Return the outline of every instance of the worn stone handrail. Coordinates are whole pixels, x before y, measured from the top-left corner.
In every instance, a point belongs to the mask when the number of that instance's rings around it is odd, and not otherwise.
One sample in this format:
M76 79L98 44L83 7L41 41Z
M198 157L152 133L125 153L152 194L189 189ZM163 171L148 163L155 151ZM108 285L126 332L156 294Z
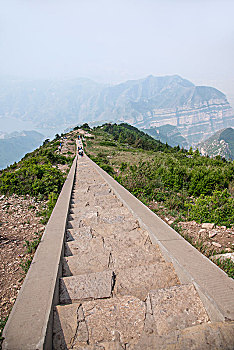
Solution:
M4 341L3 342L3 349L14 350L52 349L52 334L53 306L58 304L58 281L61 276L61 266L60 261L63 251L67 217L75 174L77 163L77 156L76 156L51 216L34 257L31 265L18 296L3 332Z

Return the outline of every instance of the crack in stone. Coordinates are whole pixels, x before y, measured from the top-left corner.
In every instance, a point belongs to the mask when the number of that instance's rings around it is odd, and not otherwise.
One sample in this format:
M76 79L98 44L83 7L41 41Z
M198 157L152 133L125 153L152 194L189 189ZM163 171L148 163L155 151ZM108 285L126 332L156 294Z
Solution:
M85 319L84 314L82 307L82 303L81 305L80 303L77 309L77 325L74 337L71 340L71 348L72 350L78 341L78 343L80 342L84 343L85 342L88 346L89 344L89 333L87 323ZM83 335L87 337L85 340L81 339L82 340L78 339L79 335L79 331L82 325L85 325L86 330L84 334ZM82 334L80 335L82 336Z
M108 268L112 268L113 266L113 261L112 254L110 251L109 255L108 266Z

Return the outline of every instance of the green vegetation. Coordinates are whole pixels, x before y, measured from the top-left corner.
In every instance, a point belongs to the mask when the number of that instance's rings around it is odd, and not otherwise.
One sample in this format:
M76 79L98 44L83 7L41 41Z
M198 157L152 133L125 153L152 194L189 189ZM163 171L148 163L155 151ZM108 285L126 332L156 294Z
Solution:
M228 274L228 276L234 279L234 264L232 260L230 259L221 260L223 259L220 259L220 258L215 260L215 263Z
M115 142L111 142L111 146L116 146L116 141L121 144L126 144L135 148L140 148L146 150L152 150L156 151L163 150L167 149L169 147L145 133L130 125L125 123L119 125L115 124L106 124L101 127L103 131L112 135Z
M23 261L23 260L21 261L20 266L24 272L25 274L26 275L29 269L33 259L33 256L30 256L30 257Z
M50 143L46 143L38 149L31 153L26 154L24 158L18 163L11 166L0 172L0 193L10 195L14 193L20 195L28 194L34 196L43 196L44 198L48 198L50 193L59 193L65 180L65 176L60 170L56 168L56 164L72 164L73 158L71 157L67 157L63 155L55 153L58 142L55 141Z
M234 223L234 199L229 189L233 187L234 177L234 164L219 157L213 159L201 156L197 150L193 153L191 149L187 151L178 147L170 147L154 139L135 128L126 124L115 125L107 124L93 129L96 138L95 142L87 141L86 149L92 159L139 199L145 203L155 202L167 209L169 214L181 220L195 220L199 222L212 222L216 224L230 226Z
M121 184L158 215L162 217L172 216L175 220L171 226L197 249L208 257L217 254L214 249L202 239L184 234L179 222L194 220L199 223L212 222L217 225L234 226L234 162L227 161L219 156L212 158L201 156L198 151L180 149L180 147L170 147L154 139L133 127L126 124L115 125L106 124L100 127L93 128L94 140L86 140L86 153L100 166L117 180ZM220 265L230 276L231 264L220 263Z
M36 250L41 240L41 235L40 235L37 233L35 233L35 238L31 241L25 240L25 242L24 246L26 247L28 255L29 254L34 253Z
M3 340L2 335L3 330L7 322L8 318L9 317L3 317L5 318L1 318L0 321L0 349L1 347L1 341Z
M212 222L216 224L223 225L227 226L234 223L234 200L228 192L226 188L225 190L221 191L214 191L213 195L207 196L202 195L196 199L194 204L190 203L189 208L188 217L190 220L194 220L199 223L206 222Z

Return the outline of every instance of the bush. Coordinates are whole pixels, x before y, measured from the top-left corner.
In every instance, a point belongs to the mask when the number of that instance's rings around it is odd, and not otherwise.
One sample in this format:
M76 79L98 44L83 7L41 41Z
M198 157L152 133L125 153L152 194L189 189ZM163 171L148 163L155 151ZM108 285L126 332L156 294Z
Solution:
M202 195L196 199L194 204L190 203L188 206L188 216L189 220L194 220L200 223L205 222L212 222L216 224L222 225L229 226L234 223L234 200L227 191L226 189L223 191L214 191L213 195L207 196Z

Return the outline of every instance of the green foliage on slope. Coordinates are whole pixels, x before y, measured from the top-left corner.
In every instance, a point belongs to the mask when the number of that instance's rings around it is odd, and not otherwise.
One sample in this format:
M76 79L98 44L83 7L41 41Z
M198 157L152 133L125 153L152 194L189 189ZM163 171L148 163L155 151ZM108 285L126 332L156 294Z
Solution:
M101 127L94 128L93 132L96 136L95 142L87 141L87 150L91 157L105 170L115 177L117 181L145 203L156 202L162 205L170 211L173 216L186 220L197 220L197 222L213 222L217 224L231 226L234 222L233 212L234 202L232 190L234 181L234 163L225 160L220 157L212 158L200 156L199 152L188 152L177 147L172 148L154 139L133 127L126 124L115 125L106 124Z
M24 195L28 194L34 196L42 196L48 199L49 193L59 193L65 180L65 175L55 166L58 164L72 164L72 158L56 153L58 142L54 141L49 143L46 143L38 149L31 153L26 154L24 158L18 163L6 168L0 172L0 193L10 195L14 193L20 195Z
M130 125L125 123L123 123L119 125L115 124L106 124L101 127L103 131L107 133L112 135L114 140L118 142L123 144L127 144L135 148L140 148L146 150L151 150L155 151L164 150L169 147L145 133ZM99 129L99 127L96 128Z

